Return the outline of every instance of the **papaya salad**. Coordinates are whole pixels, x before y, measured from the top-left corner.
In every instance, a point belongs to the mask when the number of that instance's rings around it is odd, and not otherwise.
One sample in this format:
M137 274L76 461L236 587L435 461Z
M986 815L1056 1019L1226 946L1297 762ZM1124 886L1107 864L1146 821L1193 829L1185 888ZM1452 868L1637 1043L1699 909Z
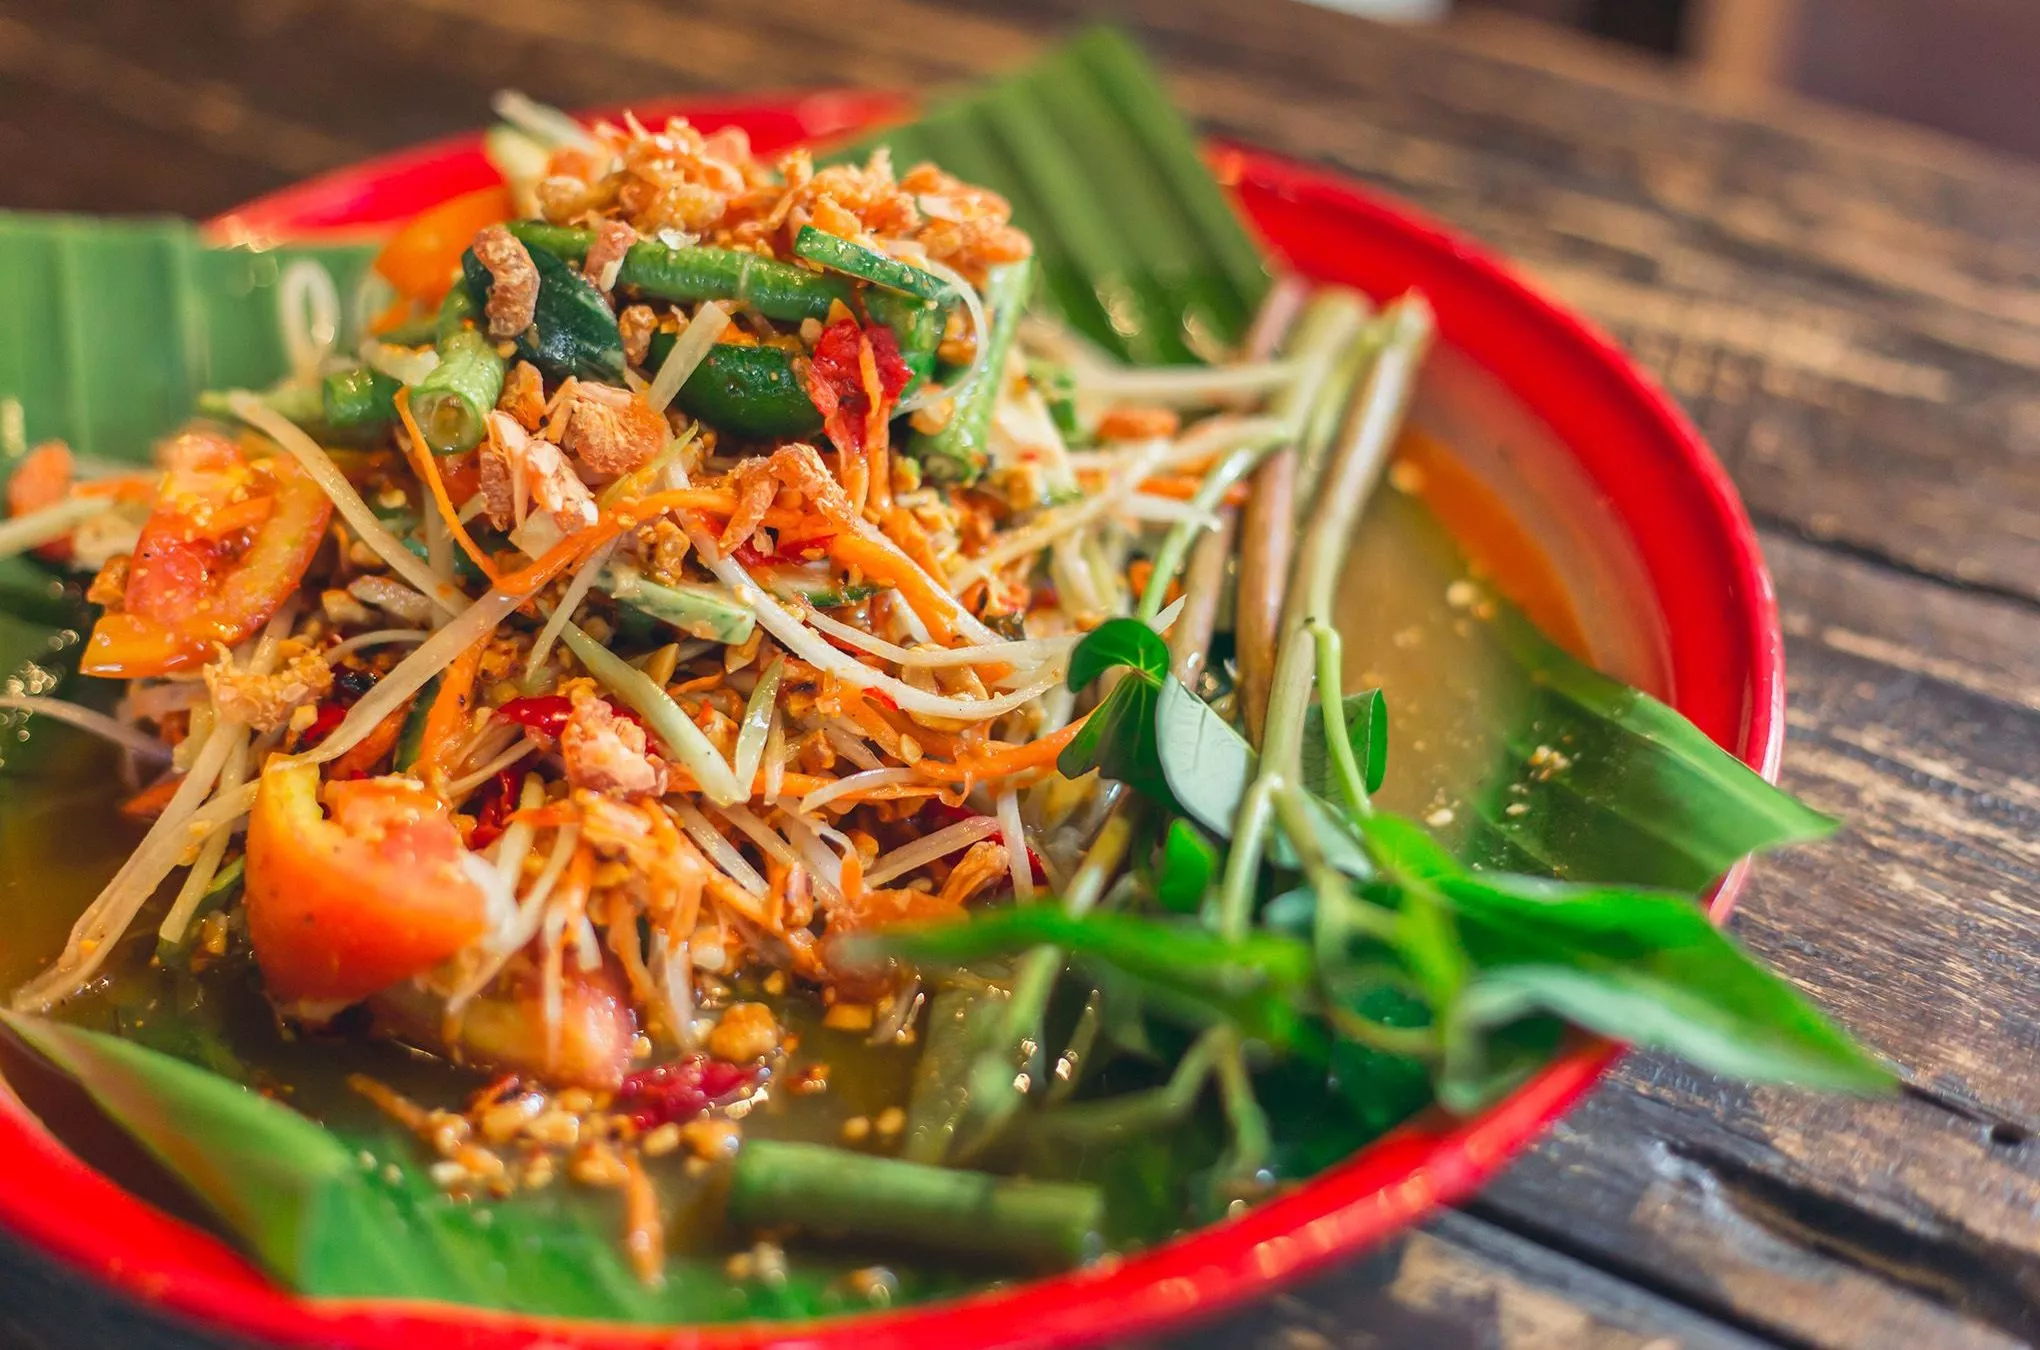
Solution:
M1738 1073L1862 1087L1882 1071L1711 928L1686 895L1552 881L1542 795L1616 718L1572 710L1512 748L1523 777L1487 806L1429 787L1411 819L1375 806L1390 734L1380 694L1353 695L1340 632L1387 622L1394 605L1340 581L1369 493L1387 476L1392 553L1452 560L1389 587L1424 595L1381 659L1443 662L1395 677L1413 691L1463 678L1449 645L1539 610L1537 577L1480 577L1422 531L1426 463L1396 454L1433 328L1424 300L1278 282L1239 342L1173 368L1122 365L1040 304L1037 249L1000 192L879 149L844 163L754 155L741 131L572 119L511 99L488 147L504 181L425 211L380 247L368 336L340 350L335 285L314 265L283 278L294 375L268 390L212 390L145 471L110 472L45 442L11 475L0 545L71 572L96 610L79 668L108 698L14 691L0 706L74 724L114 743L132 780L121 811L146 827L49 963L12 996L16 1015L61 1012L140 963L191 988L253 990L298 1057L349 1054L346 1092L401 1132L438 1193L480 1206L563 1183L621 1195L623 1252L648 1286L683 1246L729 1251L732 1275L770 1280L788 1238L941 1249L1017 1270L1077 1262L1249 1203L1430 1106L1472 1111L1546 1061L1571 1028L1642 1036ZM1529 636L1510 649L1583 708L1613 709L1612 683ZM1818 831L1818 820L1745 774L1750 819L1731 852ZM1684 724L1663 754L1712 754L1708 793L1740 769ZM1409 769L1465 751L1458 733L1418 734ZM1675 985L1690 1025L1636 1011ZM1577 993L1619 966L1629 1003ZM1692 960L1634 975L1657 942Z

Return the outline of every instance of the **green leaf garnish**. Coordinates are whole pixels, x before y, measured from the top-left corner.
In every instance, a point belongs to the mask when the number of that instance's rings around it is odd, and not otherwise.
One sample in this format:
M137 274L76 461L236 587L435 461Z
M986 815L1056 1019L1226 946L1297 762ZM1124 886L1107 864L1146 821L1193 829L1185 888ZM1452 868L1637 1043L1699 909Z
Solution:
M1466 944L1480 970L1454 1009L1458 1023L1476 1033L1544 1011L1611 1037L1672 1052L1717 1072L1756 1081L1788 1081L1819 1088L1859 1091L1889 1088L1893 1074L1829 1022L1790 984L1761 966L1684 895L1575 885L1511 876L1471 874L1439 885L1461 916Z
M624 1263L619 1212L558 1187L499 1202L468 1203L443 1196L423 1174L415 1140L392 1132L351 1136L326 1128L241 1084L135 1043L39 1018L0 1012L0 1021L85 1089L109 1116L210 1208L272 1276L307 1295L448 1301L534 1315L667 1324L768 1317L805 1317L856 1309L841 1279L857 1262L803 1254L780 1283L732 1281L716 1258L675 1255L667 1260L663 1287L642 1284ZM899 1272L906 1298L963 1287L965 1280L908 1269Z
M1169 671L1169 653L1165 641L1146 624L1132 618L1113 618L1100 625L1085 637L1072 652L1066 685L1072 690L1081 690L1109 670L1124 666L1149 678L1150 682L1159 682Z
M1178 914L1195 914L1216 875L1221 859L1217 847L1188 820L1179 818L1171 822L1165 836L1160 871L1157 881L1158 898L1164 908Z
M1246 740L1208 704L1170 675L1163 680L1155 713L1155 732L1161 771L1172 798L1183 811L1220 837L1230 837L1241 798L1254 772L1255 754Z
M1370 689L1346 696L1342 701L1348 738L1369 794L1379 791L1386 777L1389 742L1387 706L1382 690ZM1303 784L1313 793L1329 802L1339 800L1326 745L1322 705L1314 704L1306 711L1303 750Z

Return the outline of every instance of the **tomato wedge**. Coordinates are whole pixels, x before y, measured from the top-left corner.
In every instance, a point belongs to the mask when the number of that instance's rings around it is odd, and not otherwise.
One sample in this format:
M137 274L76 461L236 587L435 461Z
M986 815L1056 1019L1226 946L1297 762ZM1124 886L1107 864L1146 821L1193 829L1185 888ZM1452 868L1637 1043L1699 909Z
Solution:
M72 486L73 460L67 446L61 442L47 442L37 447L22 459L6 482L6 503L9 516L19 516L59 504L69 495ZM68 538L39 546L34 552L45 560L59 562L67 561L73 552Z
M292 460L282 456L250 463L230 441L195 433L178 438L166 451L168 468L131 563L123 609L100 617L87 644L81 668L88 675L121 678L157 676L203 663L217 642L233 646L257 630L296 589L322 540L332 509L324 493Z
M515 213L513 197L507 186L495 185L457 196L412 218L385 246L376 259L373 267L405 296L435 303L444 297L459 274L461 256L484 227L511 219Z
M487 897L459 863L465 849L458 829L440 800L411 779L397 776L330 783L324 788L330 819L320 812L318 767L278 760L263 772L248 826L245 909L252 946L269 991L279 1003L352 1003L430 969L478 939L487 928Z
M492 1072L540 1077L551 1083L614 1091L626 1080L637 1025L618 978L606 966L582 973L570 966L563 975L558 1023L548 1027L541 981L529 976L474 998L463 1010L454 1040L446 1043L445 1004L435 996L410 984L395 986L367 1002L378 1028L424 1047L442 1049L459 1063Z

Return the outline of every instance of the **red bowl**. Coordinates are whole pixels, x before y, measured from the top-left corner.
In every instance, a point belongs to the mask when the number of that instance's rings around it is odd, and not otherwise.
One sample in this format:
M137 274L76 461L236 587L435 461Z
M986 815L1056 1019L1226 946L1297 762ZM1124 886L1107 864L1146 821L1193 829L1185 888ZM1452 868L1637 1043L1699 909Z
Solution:
M0 1091L0 1154L11 1159L0 1221L32 1243L135 1297L211 1328L290 1346L383 1350L522 1350L535 1344L591 1350L647 1350L651 1347L918 1347L1067 1346L1150 1331L1193 1314L1207 1314L1329 1265L1471 1193L1593 1086L1622 1048L1600 1041L1584 1044L1475 1120L1427 1115L1310 1182L1237 1218L1137 1254L1037 1282L942 1303L800 1324L754 1322L675 1331L509 1317L442 1305L307 1301L280 1290L229 1246L133 1197L70 1154L8 1094ZM1775 777L1783 736L1783 652L1774 596L1753 529L1728 478L1682 413L1605 338L1537 294L1480 249L1337 175L1242 147L1218 147L1213 161L1264 238L1301 273L1388 296L1416 286L1433 301L1444 340L1495 378L1564 445L1625 527L1645 575L1667 646L1668 687L1657 692L1766 777ZM224 237L257 240L382 225L493 179L472 135L375 160L260 199L212 223ZM908 103L893 95L831 93L731 104L680 102L638 108L649 118L682 112L704 127L742 125L761 151L845 133L901 113ZM1740 866L1712 894L1711 914L1724 920L1743 881Z

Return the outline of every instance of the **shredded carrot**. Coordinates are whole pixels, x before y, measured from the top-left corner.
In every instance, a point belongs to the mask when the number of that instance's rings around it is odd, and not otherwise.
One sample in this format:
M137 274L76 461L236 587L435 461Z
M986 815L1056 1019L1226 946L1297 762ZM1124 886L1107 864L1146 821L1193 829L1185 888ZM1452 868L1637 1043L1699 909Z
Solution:
M939 591L927 573L911 559L859 534L845 531L829 541L830 556L841 566L857 568L866 575L892 584L938 641L946 646L954 641L955 629L951 619L952 598Z
M504 817L505 823L526 823L537 829L561 827L570 824L578 823L578 813L570 807L558 803L540 807L520 809L509 813Z
M1063 749L1077 734L1087 719L1078 719L1057 731L1023 744L948 764L924 759L914 767L920 773L941 782L965 783L1003 777L1052 765Z
M879 785L854 791L834 799L821 809L842 811L861 803L930 797L943 795L939 786L892 783Z
M636 524L668 511L694 511L714 514L726 518L735 514L739 504L735 492L711 488L683 488L663 491L621 503L614 510L618 516L629 516Z
M1138 488L1142 494L1184 501L1192 500L1202 488L1204 480L1200 477L1184 474L1151 477L1142 481ZM1220 504L1227 506L1242 506L1248 498L1249 486L1245 483L1236 483L1228 487L1220 499Z
M657 1195L636 1148L628 1148L624 1154L627 1177L625 1189L626 1232L624 1245L631 1265L640 1282L650 1288L661 1288L665 1283L666 1236Z
M400 389L395 396L394 405L410 440L412 465L421 481L425 482L444 521L463 549L493 584L501 578L492 562L471 537L449 497L434 456L428 447L410 409L408 389Z
M860 329L859 344L860 381L868 402L864 441L864 451L867 468L867 513L874 519L883 519L891 508L889 452L889 408L869 335Z
M157 475L128 475L80 481L71 489L75 496L90 498L107 497L122 503L150 502L154 498L157 487Z
M462 653L448 666L426 718L418 761L421 777L436 792L444 797L446 785L458 766L451 761L455 752L463 742L478 671L492 635L484 635Z
M941 587L946 587L948 583L946 572L936 555L928 533L911 511L896 506L886 514L883 528L888 537L894 541L907 556Z
M371 776L376 767L394 750L412 706L410 701L379 722L360 742L337 758L328 766L327 775L332 781Z
M520 570L502 575L496 585L506 592L528 596L534 594L563 572L579 564L627 527L618 519L603 519L562 539L538 559Z
M1152 560L1145 558L1135 558L1128 564L1127 575L1130 588L1136 594L1144 593L1149 579L1153 576L1154 566Z
M183 782L183 774L168 777L140 791L122 803L119 808L121 814L132 819L152 819L161 814Z
M364 1074L356 1073L348 1075L347 1084L352 1090L368 1099L380 1110L407 1129L421 1134L430 1127L429 1113L422 1107L387 1085Z

